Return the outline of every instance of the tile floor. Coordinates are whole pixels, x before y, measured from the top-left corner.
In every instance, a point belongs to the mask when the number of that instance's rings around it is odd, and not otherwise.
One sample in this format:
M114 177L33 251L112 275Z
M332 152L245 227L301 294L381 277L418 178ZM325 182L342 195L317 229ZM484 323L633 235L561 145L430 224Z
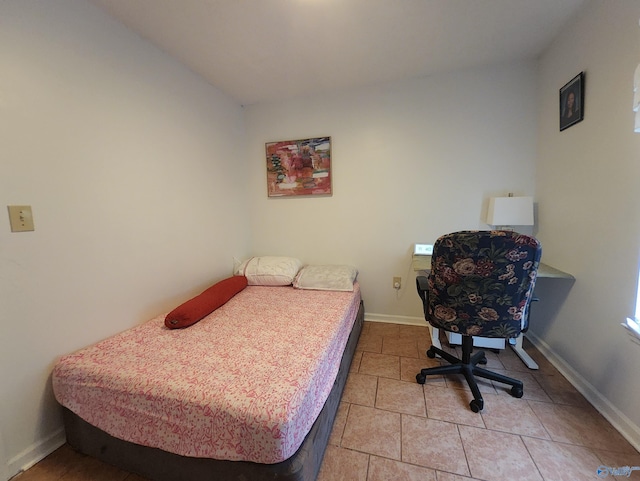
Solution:
M468 406L471 394L464 380L439 376L428 377L425 386L416 383L415 376L419 369L440 363L425 356L430 343L428 327L366 322L364 327L319 476L317 481L504 481L508 480L571 481L598 479L597 468L602 465L611 467L640 466L640 455L573 387L535 348L525 342L525 348L541 367L536 371L528 370L509 348L499 353L487 352L489 369L503 372L524 381L524 396L520 399L511 398L505 385L489 381L480 381L485 404L482 413L473 413ZM77 453L65 445L32 468L16 477L14 481L145 481L141 477L117 469ZM630 478L640 478L640 472L632 472ZM623 479L627 477L609 475L608 479Z

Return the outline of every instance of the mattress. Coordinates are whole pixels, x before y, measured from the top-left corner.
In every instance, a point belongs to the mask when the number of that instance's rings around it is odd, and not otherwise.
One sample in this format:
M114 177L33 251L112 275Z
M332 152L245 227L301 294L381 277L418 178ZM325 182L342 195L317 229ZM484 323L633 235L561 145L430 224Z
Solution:
M119 439L184 456L273 464L285 460L297 451L323 406L336 378L340 360L360 304L360 290L356 282L353 292L337 292L302 290L286 287L249 286L223 306L197 324L183 330L169 330L164 327L164 316L159 316L139 326L63 358L55 366L53 376L54 393L61 404L90 424Z

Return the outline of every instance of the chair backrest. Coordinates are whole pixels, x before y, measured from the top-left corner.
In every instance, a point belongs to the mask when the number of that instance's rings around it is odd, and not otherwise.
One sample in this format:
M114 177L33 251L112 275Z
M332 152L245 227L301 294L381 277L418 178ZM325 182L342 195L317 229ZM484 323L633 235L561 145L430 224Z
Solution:
M511 338L518 336L522 329L522 321L526 319L528 309L532 296L542 251L539 241L533 237L509 231L461 231L442 236L435 242L432 257L431 271L428 280L428 290L426 316L428 321L436 327L449 331L471 336Z

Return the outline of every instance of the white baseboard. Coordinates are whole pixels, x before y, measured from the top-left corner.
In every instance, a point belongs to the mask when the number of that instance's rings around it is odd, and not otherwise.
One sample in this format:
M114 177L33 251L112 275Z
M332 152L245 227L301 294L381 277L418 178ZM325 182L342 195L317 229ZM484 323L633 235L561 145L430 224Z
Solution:
M33 444L8 461L6 470L7 480L21 472L28 469L63 445L66 441L65 428L61 428L46 438Z
M571 367L565 360L551 349L550 346L538 337L533 332L528 331L526 336L532 343L558 371L565 376L570 383L607 419L634 448L640 451L640 427L633 422L604 396L591 384Z
M364 320L374 322L383 322L397 324L411 325L426 326L428 325L423 317L398 316L396 315L381 314L369 313L365 312L365 316Z

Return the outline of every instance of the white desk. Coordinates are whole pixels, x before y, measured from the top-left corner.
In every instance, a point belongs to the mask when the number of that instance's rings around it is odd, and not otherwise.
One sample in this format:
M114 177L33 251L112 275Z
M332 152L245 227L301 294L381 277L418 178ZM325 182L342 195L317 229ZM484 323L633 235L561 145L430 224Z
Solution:
M544 263L540 263L537 276L538 276L537 284L543 279L555 279L573 282L575 280L574 276L554 268ZM530 369L539 369L538 365L524 350L522 345L523 335L522 332L517 338L509 340L509 344L513 350ZM424 256L414 255L412 259L413 270L419 275L428 276L431 268L431 256ZM474 346L495 349L505 349L505 339L499 338L490 338L474 337ZM441 349L441 344L439 338L439 329L430 325L432 341L434 346ZM447 338L450 344L461 344L462 338L461 334L447 332Z

